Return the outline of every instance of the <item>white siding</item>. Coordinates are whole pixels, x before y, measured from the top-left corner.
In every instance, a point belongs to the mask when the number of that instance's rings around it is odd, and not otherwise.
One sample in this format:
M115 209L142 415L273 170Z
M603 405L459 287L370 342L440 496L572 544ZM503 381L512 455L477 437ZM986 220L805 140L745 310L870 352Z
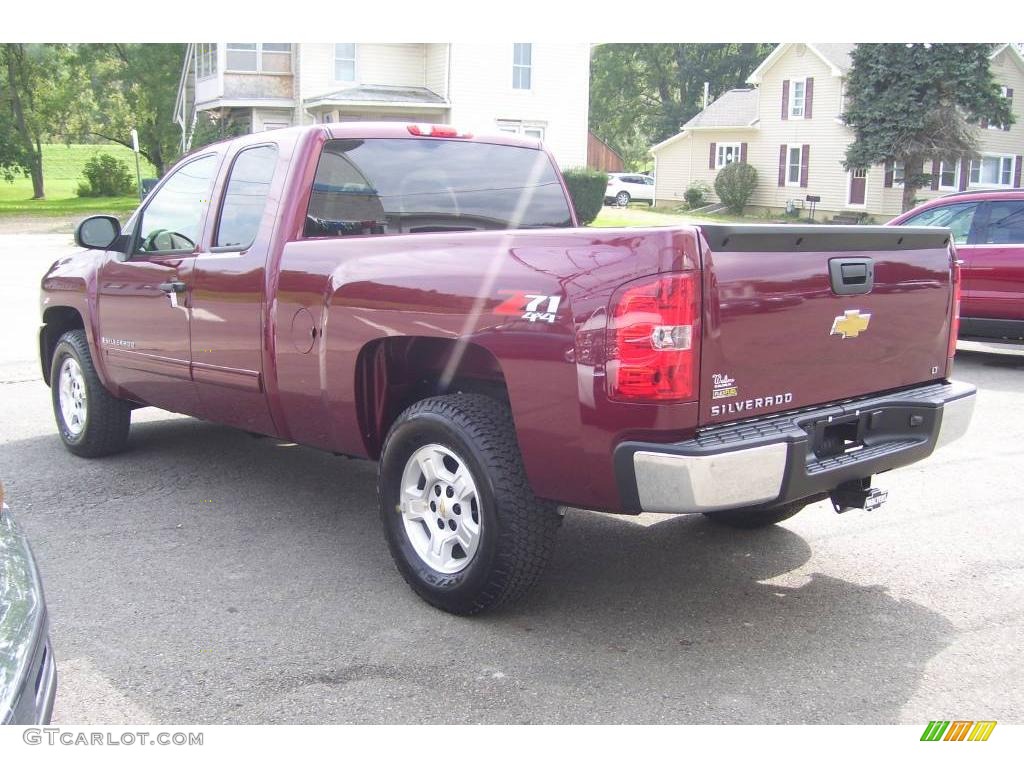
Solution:
M544 144L551 150L562 167L585 166L588 126L589 84L589 45L573 43L533 43L531 90L512 89L513 44L451 44L451 78L450 82L451 120L458 128L484 134L496 134L498 121L524 121L544 125Z
M748 163L750 163L750 150L760 138L757 131L753 129L722 130L703 130L689 131L682 137L657 152L656 185L656 197L658 201L683 200L686 189L694 182L705 182L710 189L709 201L714 202L718 200L714 190L714 180L718 171L710 166L710 143L732 143L748 145ZM758 167L759 184L765 184L763 171Z
M447 98L448 92L448 55L449 43L431 43L425 45L425 86L429 89L443 98Z
M788 200L804 200L807 195L820 195L819 210L840 211L848 208L849 177L842 164L852 133L839 120L842 79L831 74L831 68L806 46L794 44L764 74L760 87L758 139L750 144L747 161L757 168L760 182L751 202L755 206L784 208ZM780 145L809 145L808 184L806 188L777 185ZM792 81L813 77L812 115L810 119L782 119L782 103L783 81L790 80L790 98L792 98Z
M303 99L308 99L357 85L377 85L419 87L426 87L426 62L428 45L420 43L402 44L363 43L356 44L356 83L334 80L334 43L302 44L301 61L301 95Z

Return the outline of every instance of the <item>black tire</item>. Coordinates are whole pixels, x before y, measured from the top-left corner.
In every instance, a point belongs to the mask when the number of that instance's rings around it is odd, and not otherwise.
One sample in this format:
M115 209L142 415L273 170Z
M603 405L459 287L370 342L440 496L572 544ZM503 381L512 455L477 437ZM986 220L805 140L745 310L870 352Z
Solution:
M806 506L807 502L803 501L798 501L776 507L755 507L704 513L707 518L715 523L728 527L740 529L756 529L776 524L794 516Z
M130 428L131 404L116 398L108 392L96 374L85 332L79 329L66 332L58 340L51 363L50 382L53 410L60 437L66 448L75 455L92 458L113 454L123 450L126 446ZM73 359L78 365L84 385L84 398L86 405L84 425L77 433L66 423L61 407L60 378L63 365L68 358Z
M627 207L631 200L631 197L629 193L623 190L618 193L615 198L616 204L623 207Z
M476 394L455 394L426 399L411 406L399 416L386 437L378 470L378 490L381 516L389 547L399 572L414 591L431 605L454 614L470 615L518 600L537 583L551 557L555 535L561 520L555 503L535 498L525 475L509 408L488 396ZM423 560L412 545L400 512L402 478L407 462L416 451L429 444L438 444L462 457L479 492L480 537L475 554L463 570L450 574L435 570Z

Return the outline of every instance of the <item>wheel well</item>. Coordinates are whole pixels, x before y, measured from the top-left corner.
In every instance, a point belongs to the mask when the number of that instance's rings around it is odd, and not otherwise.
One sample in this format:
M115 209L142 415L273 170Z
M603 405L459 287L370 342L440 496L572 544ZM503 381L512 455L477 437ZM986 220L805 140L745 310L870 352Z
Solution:
M373 460L379 456L384 438L396 418L409 406L428 397L459 392L470 392L487 395L501 402L508 403L508 394L503 372L496 358L486 349L476 344L431 337L392 337L371 342L360 351L356 367L356 400L360 427L368 454Z
M47 308L43 315L43 328L41 329L39 341L40 347L40 360L43 379L46 384L50 385L50 369L53 354L58 341L65 332L75 329L84 329L84 322L79 312L74 308L63 306L53 306Z

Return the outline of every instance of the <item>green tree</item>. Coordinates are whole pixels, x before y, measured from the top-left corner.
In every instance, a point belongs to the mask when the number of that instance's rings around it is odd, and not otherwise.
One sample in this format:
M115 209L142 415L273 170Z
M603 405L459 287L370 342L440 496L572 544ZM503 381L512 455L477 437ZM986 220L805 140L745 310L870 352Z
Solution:
M186 46L182 44L131 44L91 44L78 46L81 63L89 73L92 84L93 104L86 126L89 133L131 148L131 129L135 128L139 134L140 153L150 161L161 176L180 154L180 129L173 121L173 112Z
M11 180L14 173L19 171L31 176L34 200L45 197L41 143L56 137L66 137L76 130L77 119L83 111L88 95L75 61L74 51L70 45L5 43L0 48L0 108L3 112L0 122L0 166L6 179Z
M989 56L993 47L988 44L861 44L853 51L851 71L847 80L845 121L854 132L855 140L848 148L844 165L848 169L865 168L877 163L903 162L905 176L902 203L904 212L914 206L915 193L930 181L930 175L923 173L924 160L931 159L958 161L960 157L977 155L977 128L982 118L994 124L1009 124L1013 120L1007 100L1002 97L990 71Z
M214 114L212 110L199 113L191 138L191 149L195 150L216 142L246 134L248 132L245 125L225 115Z
M746 78L775 46L763 43L697 44L688 43L656 44L615 43L600 45L594 49L591 65L590 103L590 129L620 153L632 168L647 163L650 146L676 134L681 126L703 108L704 83L709 82L712 100L726 91L744 85Z

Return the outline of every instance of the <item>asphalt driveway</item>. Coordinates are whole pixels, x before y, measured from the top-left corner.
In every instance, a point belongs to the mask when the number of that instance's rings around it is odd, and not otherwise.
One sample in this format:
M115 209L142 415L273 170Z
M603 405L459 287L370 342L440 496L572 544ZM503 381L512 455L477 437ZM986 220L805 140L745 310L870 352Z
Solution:
M36 363L37 284L48 263L70 247L67 235L0 235L0 471L13 511L30 535L45 581L60 675L55 717L59 722L555 722L920 723L939 718L1020 721L1024 715L1024 525L1024 356L961 352L956 375L980 387L975 422L965 438L920 464L878 479L890 499L880 511L836 516L825 502L770 530L742 533L717 528L698 516L619 518L569 509L552 566L540 588L514 608L472 620L448 616L417 600L392 566L376 514L375 466L149 409L135 412L129 453L87 461L65 453L54 430L49 397Z

